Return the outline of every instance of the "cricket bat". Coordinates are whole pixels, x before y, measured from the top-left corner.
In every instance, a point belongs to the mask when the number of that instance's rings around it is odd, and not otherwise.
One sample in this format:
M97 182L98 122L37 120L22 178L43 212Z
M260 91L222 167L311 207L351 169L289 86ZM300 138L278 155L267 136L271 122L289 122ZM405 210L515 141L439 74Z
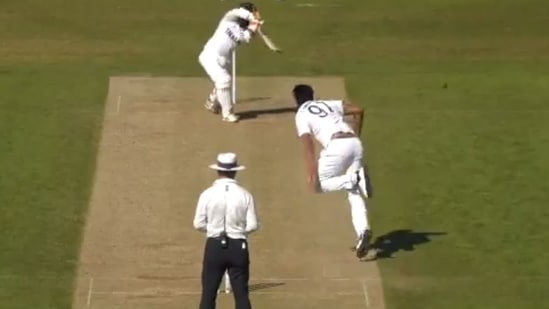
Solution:
M271 50L278 53L281 53L282 51L279 47L275 45L273 41L266 35L262 32L261 28L258 28L257 33L258 31L258 33L264 42L267 47Z

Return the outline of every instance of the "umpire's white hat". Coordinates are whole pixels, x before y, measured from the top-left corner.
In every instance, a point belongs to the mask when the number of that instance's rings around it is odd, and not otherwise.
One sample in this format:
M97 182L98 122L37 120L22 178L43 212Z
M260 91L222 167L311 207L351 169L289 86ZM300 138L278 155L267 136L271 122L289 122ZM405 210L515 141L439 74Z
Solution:
M244 170L245 166L240 165L237 163L237 159L236 154L232 153L221 153L217 155L217 160L216 164L213 164L209 165L209 168L220 171L237 171Z

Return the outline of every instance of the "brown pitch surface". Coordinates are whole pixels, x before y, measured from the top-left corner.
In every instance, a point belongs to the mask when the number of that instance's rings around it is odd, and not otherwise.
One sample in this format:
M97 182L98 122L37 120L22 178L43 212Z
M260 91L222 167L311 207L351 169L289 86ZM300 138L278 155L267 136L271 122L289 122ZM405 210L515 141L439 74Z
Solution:
M197 197L214 179L214 173L206 167L214 161L218 152L227 151L237 152L241 163L248 167L237 178L255 197L262 228L250 238L252 303L255 308L331 309L384 308L379 272L375 262L360 263L348 249L354 242L354 234L344 193L317 195L307 192L301 146L296 138L290 93L292 85L298 82L311 83L322 98L345 98L344 79L337 77L313 77L237 78L238 102L236 110L249 116L238 124L224 123L203 108L204 99L211 89L209 81L203 78L111 77L94 186L82 246L73 307L77 309L146 308L198 308L204 235L192 229L192 223ZM233 308L232 296L221 294L218 299L218 308Z

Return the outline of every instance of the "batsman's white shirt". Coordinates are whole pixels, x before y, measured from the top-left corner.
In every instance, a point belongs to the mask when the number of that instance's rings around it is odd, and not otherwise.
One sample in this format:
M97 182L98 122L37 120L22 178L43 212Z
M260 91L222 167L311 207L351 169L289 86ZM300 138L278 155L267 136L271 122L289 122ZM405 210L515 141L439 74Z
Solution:
M259 225L255 209L253 196L233 179L222 178L215 181L212 186L204 191L199 198L193 223L195 229L202 231L206 231L207 237L219 237L225 228L228 237L235 239L246 239L247 235L257 230Z
M355 133L352 129L344 120L343 101L339 100L315 100L306 102L300 106L295 116L295 120L298 136L301 136L305 134L311 134L326 149L331 140L333 134L337 132L348 132Z
M248 20L253 19L253 14L245 9L241 8L237 8L229 11L222 17L212 37L208 40L203 49L204 53L213 54L228 59L231 55L233 50L242 42L249 43L253 34L248 30L243 29L235 22L236 18L242 18Z

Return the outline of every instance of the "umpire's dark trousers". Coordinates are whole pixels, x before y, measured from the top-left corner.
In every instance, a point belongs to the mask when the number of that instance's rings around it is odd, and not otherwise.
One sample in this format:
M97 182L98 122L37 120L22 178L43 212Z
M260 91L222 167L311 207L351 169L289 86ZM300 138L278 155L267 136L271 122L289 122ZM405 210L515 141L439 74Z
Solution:
M228 270L233 292L236 309L251 309L251 304L249 298L249 254L247 241L242 239L228 239L228 244L227 248L222 248L220 239L214 238L207 238L204 255L202 274L202 293L200 305L200 309L215 309L216 303L217 293L226 270Z

